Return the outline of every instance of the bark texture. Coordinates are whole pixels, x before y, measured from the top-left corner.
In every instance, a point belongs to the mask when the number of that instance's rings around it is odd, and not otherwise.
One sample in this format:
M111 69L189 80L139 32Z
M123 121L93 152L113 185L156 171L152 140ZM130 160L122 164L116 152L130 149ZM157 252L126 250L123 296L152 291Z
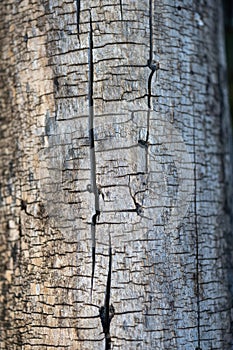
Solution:
M230 132L225 81L226 70L223 43L221 5L219 0L183 1L122 0L60 1L1 0L0 5L1 72L0 89L0 166L1 235L0 240L1 269L0 274L0 349L42 350L47 349L119 349L136 350L167 349L191 350L232 349L232 255L230 163Z

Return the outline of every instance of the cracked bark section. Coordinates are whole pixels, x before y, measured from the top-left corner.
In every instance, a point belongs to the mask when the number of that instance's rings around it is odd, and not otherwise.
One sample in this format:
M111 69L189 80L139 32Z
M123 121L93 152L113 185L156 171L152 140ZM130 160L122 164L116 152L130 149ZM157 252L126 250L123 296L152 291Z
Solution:
M80 47L77 34L77 2L43 2L41 10L37 2L16 2L12 0L1 0L0 5L0 29L2 41L0 96L2 111L0 161L3 170L0 175L1 279L0 318L1 350L25 348L25 350L64 349L89 349L102 350L106 348L134 350L169 349L231 349L230 309L222 262L226 258L223 231L228 229L226 210L223 206L225 180L219 175L222 156L220 139L225 143L225 131L219 136L219 120L227 127L224 120L220 118L218 85L216 73L221 65L218 55L220 46L216 36L219 14L212 11L216 3L209 0L196 10L191 0L179 10L169 1L153 1L153 51L150 47L149 0L122 1L124 18L121 22L120 1L81 1ZM185 191L179 181L194 158L193 151L196 155L196 204L192 201L189 211L177 228L167 232L166 223L174 206ZM174 109L173 127L181 133L190 155L184 164L179 156L187 149L180 147L180 138L160 137L169 122L170 109ZM100 176L104 201L99 190L101 219L94 203L96 198L92 192L91 168L95 170L97 183ZM88 60L90 26L89 11L91 6L94 46L93 59ZM94 99L93 127L89 129L88 99L92 108ZM157 82L152 59L161 61ZM149 155L149 174L145 174L145 151L147 147ZM199 295L201 318L197 327L197 291ZM92 87L88 88L88 71L92 64ZM91 147L95 150L96 166L91 165ZM91 272L95 288L90 302ZM144 209L141 215L136 214L136 203ZM203 18L204 25L199 27L198 12ZM39 201L45 205L45 210L38 210ZM195 215L198 223L198 238L195 231ZM226 177L230 176L228 163L226 161ZM121 111L125 101L129 112ZM195 136L193 141L193 118L195 118ZM147 115L148 104L154 111ZM112 244L107 244L110 233ZM11 157L13 165L7 166ZM204 88L208 82L208 94Z
M92 17L90 11L90 26L89 39L88 62L89 73L88 80L88 92L89 114L89 131L90 153L90 158L91 180L91 191L94 195L94 204L95 212L92 217L91 224L91 229L92 251L92 265L91 286L91 294L92 296L94 279L95 269L96 243L96 229L97 221L100 215L99 198L99 193L96 180L96 157L95 152L94 129L94 101L93 96L94 74L93 51L93 36Z
M135 207L136 208L131 210L134 211L138 214L136 215L138 215L142 216L143 212L143 208L141 204L137 202L136 197L137 193L133 194L132 191L130 181L130 174L129 177L129 182L128 184L130 195L134 203Z
M120 12L121 20L123 20L123 7L122 0L119 0L120 4Z
M110 324L113 317L114 317L115 311L115 310L112 304L110 304L111 288L112 267L112 254L111 237L109 233L109 256L108 273L106 287L105 295L104 306L101 306L99 310L99 314L101 321L102 326L104 335L105 335L105 350L110 350L111 348Z
M81 0L76 0L76 18L77 30L77 34L79 42L80 44L80 14L81 4Z
M195 350L202 350L201 345L201 317L200 298L200 276L199 278L200 272L200 260L199 243L199 239L198 220L197 199L197 169L196 148L196 138L197 138L195 130L196 126L195 119L194 117L193 138L193 142L194 164L194 221L196 240L196 271L195 275L196 283L196 292L197 314L197 340L198 346Z
M146 157L145 172L148 173L148 153L150 129L150 124L151 110L153 109L152 102L152 81L154 74L159 68L159 64L158 62L154 62L153 57L153 9L152 0L149 0L149 58L147 62L147 65L151 72L150 73L148 78L147 87L147 108L148 106L147 115L147 129L146 138L145 140L141 139L138 140L139 147L140 146L144 148L145 148Z

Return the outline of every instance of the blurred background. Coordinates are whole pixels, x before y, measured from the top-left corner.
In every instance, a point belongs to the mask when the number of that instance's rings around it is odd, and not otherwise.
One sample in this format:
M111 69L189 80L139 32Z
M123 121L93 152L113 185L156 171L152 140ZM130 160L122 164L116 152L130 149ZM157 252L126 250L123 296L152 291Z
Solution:
M228 69L228 74L229 94L229 98L231 113L232 125L233 127L233 0L222 0L223 2L224 10L225 26L226 50Z

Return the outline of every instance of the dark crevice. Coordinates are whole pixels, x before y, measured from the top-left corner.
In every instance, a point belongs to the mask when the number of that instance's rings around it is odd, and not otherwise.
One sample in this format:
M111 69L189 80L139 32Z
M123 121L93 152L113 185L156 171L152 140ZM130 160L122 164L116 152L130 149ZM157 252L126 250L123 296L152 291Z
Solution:
M139 215L141 216L143 212L143 208L142 208L141 204L139 204L136 200L135 195L132 194L132 192L130 184L130 175L129 177L129 183L128 183L130 195L134 203L135 207L135 209L122 210L122 212L136 212L138 216ZM120 211L121 213L121 210Z
M27 207L27 203L23 200L21 200L21 210L22 210L26 212Z
M120 1L120 9L121 19L123 22L123 7L122 0L118 0Z
M153 58L153 15L152 4L152 0L149 0L149 58L147 62L147 66L150 70L151 71L148 78L148 84L147 88L148 92L147 97L147 108L148 106L147 115L147 128L146 139L144 140L140 139L139 138L138 143L140 146L145 148L146 155L146 159L145 172L148 173L148 153L149 139L150 131L149 133L150 123L150 117L152 106L152 81L154 74L159 68L159 63L157 62L154 63Z
M142 206L138 203L137 202L135 206L137 207L134 209L127 209L117 210L117 214L118 213L127 213L125 212L138 213L136 214L141 215L142 211L143 213ZM112 213L116 212L116 210L111 210L107 211L103 211L106 213Z
M112 319L114 316L115 312L114 308L112 304L110 304L111 286L112 265L112 251L111 242L111 238L109 235L109 261L108 272L106 288L105 295L104 306L101 306L99 310L99 314L101 321L102 326L104 335L105 335L105 350L110 350L111 348L110 324Z
M94 280L95 267L96 255L96 227L97 221L100 216L99 201L99 193L96 181L96 157L95 152L94 129L94 101L93 96L94 74L93 51L93 33L91 11L90 13L90 26L89 39L88 62L89 73L88 80L88 92L89 114L89 136L90 158L91 180L90 190L94 195L95 209L95 213L92 217L91 226L92 253L92 264L91 287L91 295L92 295Z
M76 19L77 29L77 33L79 42L80 44L80 12L81 0L76 0L76 12L77 10L76 14L77 13Z
M99 219L100 213L100 211L98 210L95 211L97 212L93 215L92 220L92 224L94 227L97 223L97 219Z
M116 176L115 178L124 178L130 176L147 175L146 174L145 172L138 172L134 173L128 173L121 175Z
M146 140L140 139L139 138L138 143L141 147L145 148L148 148L148 140L149 136L147 131L147 133Z
M21 200L21 205L20 207L23 212L27 215L34 218L35 219L40 219L40 217L38 216L36 216L32 214L29 212L28 213L27 207L27 203L23 200Z
M18 251L18 247L16 241L13 245L12 243L11 254L11 258L12 256L14 267L17 261L19 249Z
M54 80L54 85L56 90L59 91L59 82L58 77L54 77L53 82Z
M24 41L26 44L27 46L28 40L29 38L27 33L25 33L24 37Z
M193 131L193 139L194 169L194 226L196 238L196 270L195 274L196 282L196 287L197 309L197 327L198 347L195 349L201 350L201 344L200 325L201 318L200 301L200 284L199 275L200 263L199 242L198 223L198 219L197 214L198 216L197 205L198 207L197 198L197 170L196 149L196 119L193 111L194 120Z
M21 200L20 208L21 210L22 211L27 215L35 219L39 219L40 221L43 217L43 219L48 219L48 215L47 215L43 206L43 204L39 204L39 211L36 213L39 215L35 215L31 213L27 210L28 208L27 203L23 200Z
M96 255L96 228L97 220L99 220L100 212L99 210L96 210L96 212L92 217L91 229L92 245L92 265L91 290L91 295L92 295L94 280L95 269Z
M96 258L95 259L96 255L96 246L95 237L95 233L92 233L92 270L91 274L92 272L91 279L91 297L92 295L94 283L95 266Z
M94 130L92 127L89 131L89 142L91 150L93 147L94 149Z
M153 22L152 5L152 0L149 0L149 22L150 38L149 36L150 44L149 61L148 63L149 65L152 64L153 56Z
M149 48L150 46L149 53L149 58L147 62L147 65L151 71L151 72L148 79L148 109L150 109L152 108L151 103L151 99L152 95L151 90L152 79L154 74L159 68L159 63L153 61L153 15L152 4L152 0L149 0Z

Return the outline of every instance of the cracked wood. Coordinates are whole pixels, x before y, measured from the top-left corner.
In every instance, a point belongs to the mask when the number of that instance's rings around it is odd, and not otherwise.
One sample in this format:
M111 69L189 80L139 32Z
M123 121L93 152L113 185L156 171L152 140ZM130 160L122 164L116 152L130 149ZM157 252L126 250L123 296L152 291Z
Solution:
M114 348L131 350L172 349L232 349L230 278L232 242L230 215L232 192L229 186L231 177L228 143L230 127L227 118L224 52L222 44L222 16L218 1L206 0L205 4L184 0L181 6L169 1L68 1L33 2L2 0L0 4L0 69L0 106L1 110L0 139L0 256L1 260L0 279L0 349L40 350L60 348L73 350Z

